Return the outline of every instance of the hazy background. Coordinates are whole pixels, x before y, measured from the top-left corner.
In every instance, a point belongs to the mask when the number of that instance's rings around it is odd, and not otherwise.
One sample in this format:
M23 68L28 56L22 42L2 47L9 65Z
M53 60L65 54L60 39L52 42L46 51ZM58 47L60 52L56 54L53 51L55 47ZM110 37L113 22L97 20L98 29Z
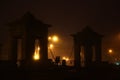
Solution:
M105 54L107 56L106 54L108 49L111 48L114 50L115 55L120 56L120 4L119 6L120 2L119 0L0 0L0 23L2 28L2 25L15 20L18 18L19 18L24 15L27 11L29 11L37 18L44 22L44 23L51 24L52 26L49 30L49 34L54 34L58 35L60 39L58 43L55 44L54 53L55 51L55 57L56 55L65 56L71 56L69 55L74 52L72 50L73 48L73 44L72 37L69 35L81 31L81 29L87 25L91 26L91 28L97 32L104 35L103 42L103 54ZM5 30L0 30L2 34L3 32L5 33L1 35L4 37L5 37L6 32L3 31Z

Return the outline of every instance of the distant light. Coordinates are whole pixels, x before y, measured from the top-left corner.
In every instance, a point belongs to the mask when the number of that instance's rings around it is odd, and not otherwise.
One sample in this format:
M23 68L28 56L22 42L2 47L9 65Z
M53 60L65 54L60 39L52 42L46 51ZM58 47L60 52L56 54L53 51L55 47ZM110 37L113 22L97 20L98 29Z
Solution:
M53 41L56 42L58 41L58 38L55 34L52 38Z
M38 47L38 52L40 49L40 47Z
M61 59L65 60L67 58L64 57Z
M54 45L53 47L53 44L50 44L49 48L52 49L53 49Z
M69 58L65 57L61 58L66 61L69 61Z
M115 65L119 66L120 64L120 62L115 62Z
M49 36L48 39L49 40L53 39Z
M111 49L108 50L109 53L113 53L113 50Z
M66 61L69 61L69 58L66 58Z

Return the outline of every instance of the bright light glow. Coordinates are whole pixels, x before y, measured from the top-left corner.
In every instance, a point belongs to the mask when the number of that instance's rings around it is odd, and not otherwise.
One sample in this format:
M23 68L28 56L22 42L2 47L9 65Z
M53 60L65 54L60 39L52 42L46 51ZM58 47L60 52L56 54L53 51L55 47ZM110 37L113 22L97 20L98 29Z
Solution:
M53 49L54 45L53 47L53 44L50 44L49 48L52 49Z
M66 61L69 61L69 58L66 58Z
M33 57L34 59L35 60L39 60L40 59L39 54L35 53Z
M67 58L64 57L61 59L65 60Z
M65 57L61 58L66 61L69 61L69 58Z
M118 65L116 66L120 65L120 62L115 62L115 65Z
M49 40L53 39L49 36L48 39Z
M39 52L40 48L40 47L37 48Z
M58 42L58 38L55 34L52 38L52 39L54 42Z
M39 46L35 48L35 51L33 57L34 60L39 60L40 58L40 53L39 55L40 47Z
M108 50L109 53L113 53L113 50L111 49Z

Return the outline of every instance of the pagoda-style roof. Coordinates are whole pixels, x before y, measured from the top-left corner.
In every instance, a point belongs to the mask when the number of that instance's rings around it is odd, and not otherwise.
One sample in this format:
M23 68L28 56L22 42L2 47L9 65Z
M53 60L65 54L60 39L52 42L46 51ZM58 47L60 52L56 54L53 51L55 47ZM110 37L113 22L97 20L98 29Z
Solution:
M29 12L27 12L27 13L23 15L20 19L16 19L16 20L8 23L7 25L10 26L15 26L20 25L33 23L39 25L43 25L47 27L50 27L52 25L46 24L40 20L39 21L36 17L35 19L35 15L34 17L33 14Z
M103 36L104 35L101 35L94 31L88 26L86 26L86 27L82 29L82 31L72 35L75 41L76 41L81 44L89 44L87 43L92 44L97 43L97 41L101 41L101 40Z
M100 38L104 36L94 31L93 30L90 26L85 26L87 27L83 28L81 32L77 32L77 33L72 35L74 38L75 36L84 37L90 36L93 37L99 37Z
M46 24L40 20L39 20L29 12L28 12L21 17L22 18L17 19L14 21L8 23L7 26L11 27L9 29L9 30L11 34L12 35L16 36L20 35L21 36L27 34L25 33L29 34L28 33L32 35L37 35L41 36L48 33L48 28L52 26L48 24Z

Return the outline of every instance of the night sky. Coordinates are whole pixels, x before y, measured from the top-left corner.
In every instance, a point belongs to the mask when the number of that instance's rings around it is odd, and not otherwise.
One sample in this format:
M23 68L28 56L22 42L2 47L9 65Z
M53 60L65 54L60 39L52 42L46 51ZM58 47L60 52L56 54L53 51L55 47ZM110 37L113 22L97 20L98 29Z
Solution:
M64 56L68 56L72 53L73 43L72 38L70 35L78 32L81 31L82 28L88 25L95 31L103 35L104 35L103 42L103 53L106 53L106 51L108 48L112 48L117 55L120 54L120 1L118 0L0 0L0 22L1 26L6 23L9 22L13 21L18 18L19 18L24 15L27 11L29 11L37 18L44 22L45 23L50 24L53 26L49 29L49 33L58 35L60 39L58 43L55 44L55 50L54 48L55 54L56 55Z

